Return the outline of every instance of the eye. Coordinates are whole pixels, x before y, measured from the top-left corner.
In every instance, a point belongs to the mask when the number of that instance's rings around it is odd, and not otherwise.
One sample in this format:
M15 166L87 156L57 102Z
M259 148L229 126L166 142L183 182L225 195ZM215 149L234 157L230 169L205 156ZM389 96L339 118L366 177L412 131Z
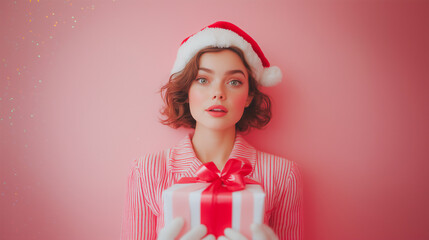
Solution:
M197 78L196 81L201 84L205 84L209 81L205 78Z
M242 85L242 82L238 80L231 80L228 84L232 85L233 86L237 86Z

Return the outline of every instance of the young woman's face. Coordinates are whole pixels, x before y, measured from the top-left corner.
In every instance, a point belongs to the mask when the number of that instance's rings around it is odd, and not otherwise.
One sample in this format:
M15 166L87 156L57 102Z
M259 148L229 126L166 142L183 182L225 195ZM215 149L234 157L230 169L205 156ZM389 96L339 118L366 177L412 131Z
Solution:
M196 121L196 127L203 127L215 130L225 130L231 128L235 128L235 124L239 121L242 116L245 107L249 105L252 99L248 94L249 87L247 70L240 58L236 53L230 50L225 50L218 52L208 52L203 54L200 58L198 73L189 90L188 97L189 105L191 114Z

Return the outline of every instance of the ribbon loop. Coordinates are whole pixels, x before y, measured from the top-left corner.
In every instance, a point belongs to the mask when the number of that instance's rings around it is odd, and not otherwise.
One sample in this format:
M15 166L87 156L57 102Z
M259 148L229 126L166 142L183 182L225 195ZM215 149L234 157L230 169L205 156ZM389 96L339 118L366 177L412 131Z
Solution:
M236 191L244 189L246 181L245 181L244 177L250 173L252 169L251 164L247 160L229 159L225 165L225 166L221 173L213 162L205 163L197 170L196 174L198 180L206 182L212 182L215 188L223 187L230 191Z

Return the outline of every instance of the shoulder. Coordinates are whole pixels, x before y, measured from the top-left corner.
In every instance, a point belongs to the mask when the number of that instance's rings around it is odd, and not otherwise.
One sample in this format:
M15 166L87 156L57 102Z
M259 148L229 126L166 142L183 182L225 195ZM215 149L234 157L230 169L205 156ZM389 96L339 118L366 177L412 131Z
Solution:
M144 183L151 184L155 184L166 175L167 171L167 156L170 149L166 149L155 152L145 154L135 159L132 168L132 174L139 176Z
M274 170L282 171L286 170L290 170L293 168L297 167L297 163L291 160L290 160L285 157L274 154L261 151L257 150L257 152L256 150L258 162L261 166L266 167L274 168Z
M163 164L164 166L167 159L167 153L169 149L165 149L167 150L161 150L156 152L148 153L135 159L134 162L134 166L135 168L154 169L152 170L159 169Z
M272 180L281 181L286 181L295 175L300 175L299 168L298 164L294 161L290 160L285 157L274 154L261 151L257 150L256 153L257 157L256 166L255 168L263 175L271 175L269 176Z

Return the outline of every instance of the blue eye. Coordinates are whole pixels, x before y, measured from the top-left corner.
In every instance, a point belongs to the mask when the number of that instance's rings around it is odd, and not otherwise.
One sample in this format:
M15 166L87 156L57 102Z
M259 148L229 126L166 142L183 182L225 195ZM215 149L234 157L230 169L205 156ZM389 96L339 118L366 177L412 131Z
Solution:
M197 78L196 81L201 84L204 84L208 82L208 80L204 78Z
M238 80L232 80L228 83L233 86L238 86L242 84L242 82Z

